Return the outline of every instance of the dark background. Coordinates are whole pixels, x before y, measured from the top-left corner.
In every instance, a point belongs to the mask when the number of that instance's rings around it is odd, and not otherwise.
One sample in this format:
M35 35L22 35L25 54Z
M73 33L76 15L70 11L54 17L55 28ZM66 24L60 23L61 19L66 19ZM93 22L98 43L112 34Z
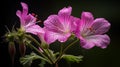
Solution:
M49 15L53 14L57 14L58 11L64 7L70 6L73 8L72 13L73 16L80 17L82 11L91 11L95 18L100 17L106 18L111 24L111 28L110 29L107 33L110 37L111 38L111 42L107 48L105 49L101 49L97 47L92 48L94 49L86 50L84 49L76 50L80 48L68 50L68 53L71 53L76 55L78 54L82 54L84 57L83 61L78 64L76 63L71 64L71 67L120 67L120 35L119 37L120 31L120 11L120 3L114 0L50 0L20 0L2 0L0 3L0 10L1 8L0 17L0 34L1 38L0 49L0 66L8 67L12 67L12 64L7 50L8 46L7 44L3 42L2 36L4 35L7 30L6 30L5 26L6 24L9 29L13 28L11 27L16 24L16 27L20 26L19 25L18 21L18 17L16 15L16 11L19 9L21 9L20 1L27 3L29 6L29 12L32 13L32 12L37 14L39 19L41 19L43 22ZM19 52L16 54L14 67L22 67L22 66L19 62ZM65 61L60 61L59 65L60 65L63 67L69 67L67 66Z

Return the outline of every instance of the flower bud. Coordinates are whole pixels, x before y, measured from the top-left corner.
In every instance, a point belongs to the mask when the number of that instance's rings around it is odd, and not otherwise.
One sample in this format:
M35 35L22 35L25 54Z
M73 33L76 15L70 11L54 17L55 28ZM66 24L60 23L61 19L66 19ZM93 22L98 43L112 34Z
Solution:
M42 52L44 51L39 47L39 51Z
M14 42L9 42L8 48L9 52L12 62L13 65L14 63L14 57L16 52L16 48L15 47Z
M26 47L24 43L20 43L19 45L19 49L21 56L24 56L26 51Z

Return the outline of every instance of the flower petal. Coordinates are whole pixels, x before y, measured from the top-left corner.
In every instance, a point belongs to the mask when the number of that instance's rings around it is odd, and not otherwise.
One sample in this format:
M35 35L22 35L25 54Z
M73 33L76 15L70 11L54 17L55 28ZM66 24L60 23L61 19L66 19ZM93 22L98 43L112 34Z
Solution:
M82 12L80 25L80 31L85 32L89 29L87 28L90 28L92 23L93 23L94 19L93 15L89 12Z
M28 10L28 5L25 3L21 2L22 7L22 11L18 10L17 10L16 14L20 19L21 25L24 26L26 22Z
M81 18L84 22L85 21L87 22L85 23L93 21L94 19L93 15L91 14L93 13L87 12L82 12Z
M25 30L27 31L25 32L31 33L37 35L39 33L44 33L44 30L38 25L33 25L29 27L28 26Z
M91 35L93 36L88 36L83 39L81 39L81 46L84 48L89 49L95 46L103 48L106 48L109 43L110 43L110 39L108 35Z
M49 44L50 44L56 41L58 37L57 33L52 32L50 31L46 31L45 36L45 41Z
M78 37L79 39L80 35L80 28L81 30L80 26L81 20L78 18L76 18L76 20L74 24L75 28L74 26L74 32L77 38Z
M63 42L67 41L67 40L71 35L71 33L66 33L68 34L62 34L58 35L60 36L58 39L58 41Z
M105 33L109 30L110 26L110 23L106 20L103 18L98 18L95 20L94 21L92 25L93 31L94 29L95 34L101 34Z
M16 14L19 18L22 18L22 14L20 10L18 10L17 9Z
M22 15L27 15L28 11L28 5L26 3L22 2L21 3L23 9L22 11Z
M44 21L44 26L45 24L46 29L52 31L62 33L63 29L64 30L63 26L59 20L57 15L51 15L47 18L48 19Z
M68 8L65 7L58 12L58 15L65 15L63 14L67 15L71 15L72 7L69 6Z
M34 25L36 21L36 18L30 14L28 15L26 15L25 19L24 17L25 24L23 25L27 26L25 25L30 26L28 25L33 23Z
M19 18L22 26L23 26L25 22L22 16L22 12L19 10L17 10L16 14Z
M57 40L61 42L65 42L71 34L67 34L65 35L58 33L53 32L51 31L47 31L45 34L45 41L49 44L50 44L56 41Z
M61 23L64 31L73 31L74 30L76 26L75 25L76 18L72 16L66 16L68 15L64 16L59 16L59 20Z

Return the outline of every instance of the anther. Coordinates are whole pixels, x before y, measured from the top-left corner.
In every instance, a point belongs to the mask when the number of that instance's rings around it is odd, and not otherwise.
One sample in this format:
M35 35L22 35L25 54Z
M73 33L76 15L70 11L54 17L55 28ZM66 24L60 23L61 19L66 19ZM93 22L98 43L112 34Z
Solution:
M39 18L38 20L38 15L37 15L34 13L30 14L35 17L37 22L42 22Z

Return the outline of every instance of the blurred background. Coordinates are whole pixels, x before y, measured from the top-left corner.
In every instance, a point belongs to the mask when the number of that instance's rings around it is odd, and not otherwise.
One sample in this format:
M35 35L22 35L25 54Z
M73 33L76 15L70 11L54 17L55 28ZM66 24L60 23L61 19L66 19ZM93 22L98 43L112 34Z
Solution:
M3 42L2 36L4 35L7 30L5 27L5 24L10 30L14 24L16 27L20 27L19 26L18 20L19 21L18 17L16 15L16 11L22 9L20 2L24 2L28 4L29 6L29 11L30 13L34 13L38 15L38 18L42 21L44 21L49 15L53 14L57 14L58 11L64 7L70 6L73 8L72 13L73 16L80 17L82 11L87 11L91 12L94 16L96 18L101 17L106 19L111 23L111 27L109 31L109 32L106 33L110 36L111 40L111 42L106 49L102 49L97 47L95 47L92 49L88 50L82 49L76 44L77 45L73 47L75 48L71 48L66 52L76 55L82 55L84 56L83 61L82 61L79 63L73 63L72 62L71 67L120 67L120 30L120 10L120 3L114 0L2 0L2 2L0 2L0 10L1 8L0 17L0 37L1 35L0 44L0 66L8 67L12 67L11 59L10 58L8 52L8 46L7 44ZM19 62L19 53L17 53L15 58L15 62L14 67L22 67L22 66ZM64 61L60 61L59 65L61 66L59 67L66 67L70 66L65 64L67 63L63 60ZM33 67L37 67L34 62L33 64ZM38 63L37 61L36 63ZM47 67L47 65L45 66Z

